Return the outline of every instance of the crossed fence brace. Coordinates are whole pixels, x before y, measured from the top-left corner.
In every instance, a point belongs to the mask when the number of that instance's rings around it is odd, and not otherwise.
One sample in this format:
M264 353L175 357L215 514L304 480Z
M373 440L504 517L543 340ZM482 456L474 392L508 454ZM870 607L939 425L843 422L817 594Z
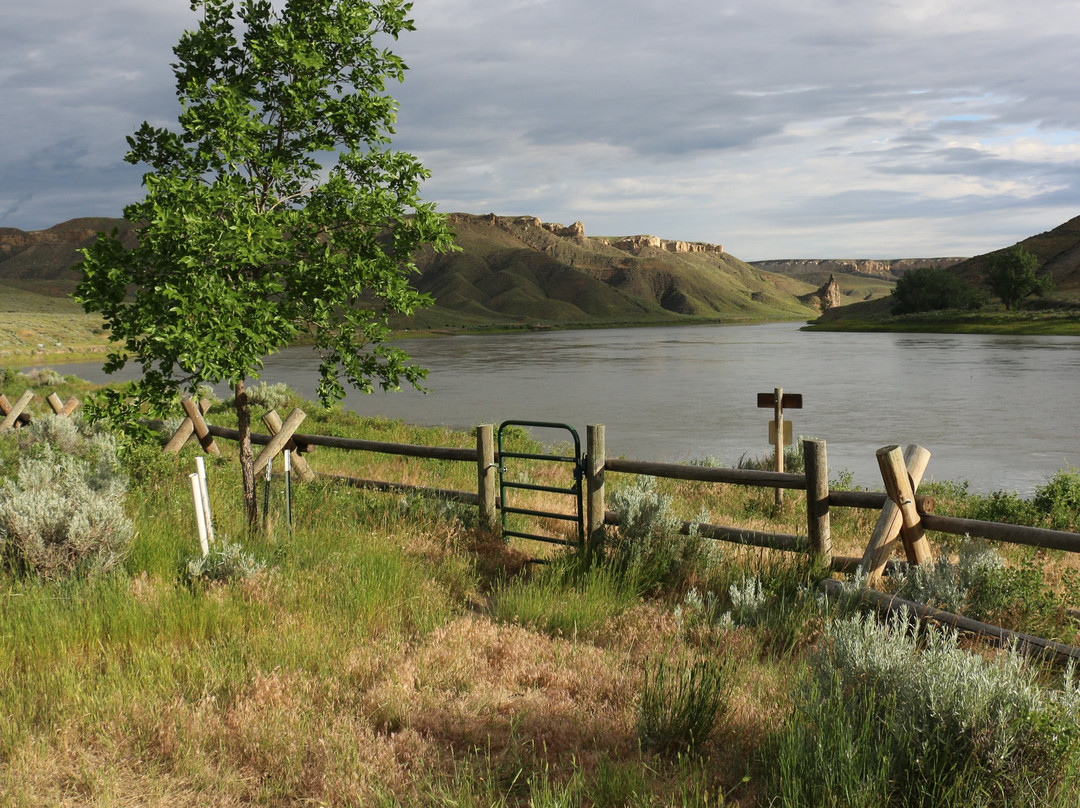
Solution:
M864 553L860 568L867 576L867 584L873 585L879 582L884 572L886 564L895 549L897 540L902 542L907 560L911 565L933 563L932 551L926 538L917 505L915 492L921 482L931 455L925 448L912 444L903 453L898 445L885 446L877 451L876 455L888 496Z
M302 447L294 441L293 436L307 415L299 408L294 408L283 423L275 409L266 413L262 419L270 433L270 439L256 459L254 465L254 472L257 476L278 454L287 449L291 452L292 468L303 481L310 482L316 475L301 455ZM189 395L180 401L186 416L162 451L178 453L194 436L206 452L220 456L220 450L214 441L212 429L205 421L204 416L210 405L208 400L204 399L197 404Z
M25 410L34 398L34 393L28 388L13 405L4 394L0 393L0 413L4 416L0 423L0 434L21 425L27 425L32 422L32 416ZM62 402L57 393L52 393L45 399L55 414L68 417L82 404L75 396L71 396L66 402Z

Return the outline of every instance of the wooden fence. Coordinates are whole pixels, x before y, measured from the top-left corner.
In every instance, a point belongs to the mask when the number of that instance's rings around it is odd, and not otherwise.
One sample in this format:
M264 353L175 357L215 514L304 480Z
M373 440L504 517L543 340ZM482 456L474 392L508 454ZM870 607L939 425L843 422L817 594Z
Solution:
M1080 534L1062 531L950 517L933 513L935 501L916 493L931 455L921 446L886 446L876 452L886 492L834 490L828 487L828 468L825 441L804 439L805 472L801 474L640 461L606 456L604 425L589 425L583 471L586 485L586 541L594 541L605 525L618 526L618 514L605 509L605 474L609 472L806 492L807 532L803 535L756 531L739 527L683 522L682 533L693 531L711 539L784 551L809 553L839 572L863 571L869 585L877 584L893 563L890 559L902 546L908 564L923 564L933 561L925 530L1069 552L1080 552ZM494 528L497 506L495 471L500 459L495 451L491 424L476 427L476 449L432 447L302 434L296 431L305 416L298 408L283 423L273 411L263 418L270 434L253 434L252 443L265 447L256 460L258 469L284 448L292 448L300 455L318 446L476 464L477 492L426 488L399 483L326 475L351 486L432 495L478 506L481 522ZM1080 660L1080 649L1004 629L879 593L868 586L860 596L881 612L906 607L921 620L939 623L1003 644L1016 643L1020 648L1039 651L1059 660ZM830 510L837 506L881 511L862 557L834 557L831 548ZM207 450L216 450L212 438L238 440L238 431L205 424L202 411L186 400L186 419L165 448L177 452L194 434ZM835 595L841 582L826 579L822 588ZM303 463L310 480L316 475Z
M618 515L605 509L605 474L609 472L806 492L807 533L789 534L749 530L741 527L683 522L684 534L693 529L710 539L791 552L809 553L839 572L864 572L871 587L890 569L892 555L902 547L908 564L924 564L933 560L925 530L1034 547L1080 553L1079 533L951 517L934 513L933 499L916 494L931 454L920 446L886 446L876 452L886 492L836 490L828 488L828 468L825 441L804 439L805 472L801 474L640 461L606 456L604 425L588 425L584 473L586 489L586 541L593 541L605 525L618 526ZM491 424L476 427L476 448L435 447L305 434L297 431L306 414L295 408L283 422L273 410L263 418L268 434L252 434L252 443L264 447L254 462L258 473L283 449L293 449L293 466L301 480L310 481L317 476L302 456L320 446L418 458L465 462L476 465L477 491L450 490L335 475L320 475L354 487L428 495L477 506L482 523L492 528L497 524L497 457ZM831 550L830 510L837 506L881 511L862 557L835 557ZM1060 658L1080 659L1080 650L975 622L917 604L899 604L910 606L920 617L1007 642L1015 641L1028 648L1039 648ZM206 423L207 402L182 401L185 418L164 449L176 453L190 440L197 440L207 452L221 454L213 439L239 440L239 431ZM26 409L34 395L29 389L13 404L0 393L0 433L31 421ZM55 413L68 416L80 406L75 396L63 403L55 393L45 399ZM864 596L877 609L898 609L898 599L867 589ZM839 582L825 581L825 589L835 589Z

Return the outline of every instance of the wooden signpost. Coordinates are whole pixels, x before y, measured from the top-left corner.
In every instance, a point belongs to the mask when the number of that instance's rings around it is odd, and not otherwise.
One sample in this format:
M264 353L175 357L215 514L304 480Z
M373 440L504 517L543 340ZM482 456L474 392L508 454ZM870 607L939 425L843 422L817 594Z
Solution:
M773 393L758 393L757 398L757 407L762 408L772 408L774 412L774 417L769 426L769 442L774 447L775 461L775 470L781 474L784 470L784 446L792 443L792 428L790 422L785 421L783 413L784 408L795 409L801 409L803 405L802 394L785 394L782 388L775 388ZM781 505L783 498L783 491L778 487L775 491L776 504Z

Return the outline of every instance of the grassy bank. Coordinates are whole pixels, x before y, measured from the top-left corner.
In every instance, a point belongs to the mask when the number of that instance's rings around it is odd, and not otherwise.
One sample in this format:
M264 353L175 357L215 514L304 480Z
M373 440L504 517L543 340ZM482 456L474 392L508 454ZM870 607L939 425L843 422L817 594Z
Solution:
M134 537L112 569L40 576L28 568L7 534L0 580L0 799L3 804L590 806L1072 804L1077 797L1078 696L1057 670L1026 666L1004 653L962 647L946 636L879 627L849 603L826 602L814 585L826 572L799 558L675 536L670 526L684 517L782 532L804 532L805 506L794 494L778 509L770 491L609 475L610 503L625 519L602 554L560 559L547 548L505 542L478 527L473 510L414 497L357 491L323 481L294 487L294 525L287 530L281 480L271 483L269 524L250 534L240 518L237 460L225 442L225 458L209 460L210 495L220 545L238 543L241 555L198 572L187 563L198 555L187 475L193 469L194 449L166 458L152 446L121 444L118 453ZM954 568L967 570L965 607L1007 624L1073 641L1077 627L1064 609L1079 607L1074 562L1059 555L1008 552L997 561L954 545ZM321 448L308 459L317 471L470 490L477 474L470 464L363 455ZM1074 481L1065 473L1056 489L1028 502L1006 494L975 498L961 485L938 485L938 512L1068 521ZM406 443L472 447L469 433L419 428L306 404L305 431ZM0 439L0 513L24 481L18 461L41 456L46 440L69 441L67 456L106 452L43 420L38 430ZM836 510L833 529L837 553L860 554L877 514ZM942 566L939 583L910 581L942 599L952 578ZM556 483L551 471L535 463L525 471L532 482ZM215 406L210 420L228 426L230 414ZM64 379L52 388L64 396L78 386ZM540 566L524 562L538 553L555 562Z
M1039 300L1027 306L1008 311L999 305L973 311L947 310L895 316L889 314L889 300L883 300L839 309L807 324L804 330L819 331L1002 334L1019 335L1080 336L1080 309L1074 301L1056 300L1053 307L1039 308Z

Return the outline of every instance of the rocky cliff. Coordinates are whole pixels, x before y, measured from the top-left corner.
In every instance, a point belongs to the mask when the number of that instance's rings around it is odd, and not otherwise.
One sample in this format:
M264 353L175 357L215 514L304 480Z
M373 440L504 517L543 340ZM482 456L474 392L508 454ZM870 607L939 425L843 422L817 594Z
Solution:
M474 223L481 222L510 231L517 231L530 228L537 228L561 237L582 241L586 238L584 224L578 220L568 227L559 223L543 222L538 217L524 216L498 216L493 213L481 216L462 213L453 213L448 216L451 223ZM638 255L650 248L676 253L712 253L723 254L723 246L704 242L690 242L674 240L666 240L650 235L633 235L619 238L599 238L598 241L623 251Z
M880 260L870 259L794 259L755 261L750 264L767 271L799 277L810 276L823 278L838 273L869 275L894 279L908 271L924 267L943 268L953 266L966 259L957 257L941 257L937 258L893 259Z

